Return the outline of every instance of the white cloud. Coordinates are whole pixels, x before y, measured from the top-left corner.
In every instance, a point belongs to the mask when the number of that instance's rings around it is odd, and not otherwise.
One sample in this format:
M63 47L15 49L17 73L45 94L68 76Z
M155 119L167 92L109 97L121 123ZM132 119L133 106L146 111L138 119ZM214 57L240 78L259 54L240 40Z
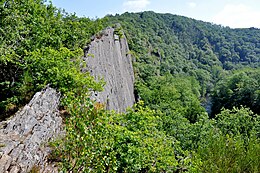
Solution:
M190 8L194 8L198 5L194 2L189 2L187 3Z
M246 5L242 4L236 4L238 5L231 4L227 4L222 11L221 11L216 15L213 18L213 22L219 24L221 24L225 26L229 26L233 28L242 28L255 27L260 28L260 19L259 21L260 15L260 11L255 10Z
M124 11L135 12L137 12L145 10L148 5L150 4L150 0L127 0L127 1L123 3L123 5Z

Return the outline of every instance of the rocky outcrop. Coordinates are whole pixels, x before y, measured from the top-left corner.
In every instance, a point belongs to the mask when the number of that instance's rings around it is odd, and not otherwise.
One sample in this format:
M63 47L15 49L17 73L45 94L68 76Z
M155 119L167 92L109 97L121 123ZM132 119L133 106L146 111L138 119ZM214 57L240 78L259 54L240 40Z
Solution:
M5 122L0 123L1 128L0 133L0 172L3 173L24 173L28 172L33 168L39 170L42 172L57 172L57 169L47 166L47 157L50 152L50 148L47 147L48 142L56 137L62 133L62 119L59 115L59 111L58 110L60 94L59 94L53 89L48 87L41 92L36 93L30 103L26 105L23 109L16 113L14 117L9 120Z
M94 38L90 45L85 49L85 55L84 59L87 63L87 68L83 69L83 71L87 71L91 73L98 81L101 77L107 83L104 87L104 91L99 93L93 93L93 96L97 102L104 103L106 109L111 110L115 110L120 112L124 112L127 107L131 107L135 102L134 95L134 76L132 62L132 58L130 54L126 38L120 30L120 36L116 34L115 29L113 28L107 28Z
M48 146L48 142L60 135L63 135L62 126L62 119L60 116L58 111L60 95L54 89L47 87L43 91L36 93L30 103L28 104L11 118L4 122L0 122L0 173L26 173L33 169L34 169L40 172L58 172L57 168L47 162L47 158L51 151ZM101 77L105 80L106 84L103 92L97 93L93 93L93 97L97 102L104 103L106 108L109 110L115 110L123 113L127 107L131 107L134 103L134 77L131 57L126 39L124 35L118 36L113 28L108 28L99 35L95 37L91 43L85 51L85 55L84 59L87 63L87 68L82 69L83 72L89 71L98 81Z

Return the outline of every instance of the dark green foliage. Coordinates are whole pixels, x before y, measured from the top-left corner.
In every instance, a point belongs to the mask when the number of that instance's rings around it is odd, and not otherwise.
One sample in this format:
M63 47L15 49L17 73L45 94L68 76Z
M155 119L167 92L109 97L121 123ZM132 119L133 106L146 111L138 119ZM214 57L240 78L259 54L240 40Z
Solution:
M226 109L222 110L221 113L216 116L217 123L216 125L222 132L224 134L235 135L233 136L240 135L245 139L249 138L256 133L257 137L258 136L260 135L260 116L256 114L253 114L253 113L250 109L241 107L243 108L237 109L239 108L233 108L232 110Z
M149 105L151 109L159 110L165 113L170 116L173 113L178 113L187 118L191 122L193 123L197 121L198 117L205 110L200 106L199 95L200 97L199 91L200 87L198 82L194 78L190 77L179 76L173 77L169 74L164 76L158 76L150 77L145 86L142 82L137 84L138 91L142 100Z
M259 160L260 145L259 144L259 132L260 128L259 124L260 116L258 115L254 115L249 109L245 108L239 109L235 108L232 110L224 110L218 115L216 120L206 120L200 121L196 124L200 126L200 133L194 125L191 131L199 132L199 135L194 135L199 137L193 156L192 161L193 165L190 169L191 172L250 172L257 173L260 167ZM188 133L192 134L191 132Z
M213 103L212 114L214 115L217 113L219 113L222 107L229 109L232 109L232 107L240 107L241 105L245 106L249 108L255 113L260 114L260 70L258 69L246 69L242 70L236 71L231 75L221 80L217 85L214 92L213 97Z
M199 144L199 147L196 154L194 152L194 160L193 164L195 165L191 168L191 172L206 172L204 173L213 172L219 172L223 173L230 172L245 172L258 173L260 168L260 163L259 165L260 159L259 155L260 147L260 141L254 137L249 138L246 144L244 140L240 136L230 137L229 135L225 135L220 133L216 133L216 131L212 131L208 138Z
M120 23L125 31L130 45L130 49L135 52L138 57L135 67L137 76L144 82L151 76L158 75L164 75L168 72L173 75L178 73L183 74L187 74L195 77L200 82L201 88L201 96L206 97L212 90L216 82L221 78L224 73L223 69L227 70L236 69L247 66L254 67L259 67L260 58L259 46L260 30L255 28L245 29L232 29L184 17L170 14L159 14L152 12L145 12L141 13L125 13L121 15L112 16L108 16L109 23Z
M259 106L259 61L259 43L260 30L255 28L245 29L231 29L179 16L168 14L157 14L153 12L145 12L141 13L129 13L107 17L110 23L121 23L129 42L131 51L136 57L135 67L136 83L136 90L139 97L150 108L161 112L161 130L178 141L182 150L191 154L191 161L185 168L180 166L181 170L185 169L189 172L257 172L260 166L259 153ZM205 105L208 112L212 112L212 116L217 119L210 119L201 105ZM246 67L253 67L244 70L234 71ZM227 108L220 113L222 107ZM211 111L211 104L214 104ZM241 105L250 108L241 107Z
M81 74L79 67L79 58L82 54L79 49L83 47L89 41L91 36L102 28L102 20L93 21L87 18L79 18L74 15L68 14L59 10L50 3L46 3L42 0L8 0L0 2L0 93L0 119L4 118L17 110L19 106L27 102L34 93L36 91L40 90L44 85L49 84L63 92L71 90L81 90L85 84L85 90L92 87L95 89L100 88L88 74Z

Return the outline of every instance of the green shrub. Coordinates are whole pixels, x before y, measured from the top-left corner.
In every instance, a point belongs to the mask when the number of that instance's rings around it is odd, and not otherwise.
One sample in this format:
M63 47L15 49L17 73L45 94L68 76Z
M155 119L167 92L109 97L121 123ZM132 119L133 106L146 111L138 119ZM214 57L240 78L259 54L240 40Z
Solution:
M174 138L165 135L164 132L159 130L160 117L156 116L155 112L141 106L136 106L135 110L130 110L125 114L117 114L113 112L108 112L101 109L97 109L87 97L82 96L81 98L73 99L68 106L70 117L66 123L66 129L67 135L60 143L56 143L56 154L61 160L61 169L66 172L72 171L85 172L150 172L177 171L178 163L177 158L181 159L175 155L178 146L178 142L174 143Z
M92 77L87 74L80 74L79 64L82 63L79 59L82 54L82 48L90 41L90 37L99 31L103 28L103 19L92 20L84 17L80 18L73 14L69 14L56 8L51 3L47 3L43 0L9 0L0 2L0 8L1 12L0 19L0 99L0 119L10 116L13 113L21 106L28 102L34 93L49 84L63 93L68 91L79 92L84 92L90 88L100 90L101 86L95 83Z
M260 168L260 159L259 155L260 151L259 134L260 126L259 115L255 115L250 109L241 107L243 108L233 108L233 110L222 110L222 112L216 116L216 120L211 121L212 126L207 131L203 130L204 135L200 132L201 137L198 143L198 147L193 154L193 165L191 171L196 172L218 172L222 173L229 172L250 172L255 173L259 172Z
M240 135L235 136L231 136L212 131L211 135L208 136L208 138L199 144L199 147L196 153L194 153L193 162L193 169L191 169L191 172L217 172L221 173L236 172L241 172L239 173L245 172L258 173L260 169L260 156L259 158L260 146L259 139L253 137L249 138L247 144L245 144L243 137L239 136Z
M25 59L24 78L24 82L21 89L25 89L24 93L27 93L26 88L31 85L33 89L40 89L46 85L51 83L51 86L59 89L63 93L75 90L83 92L81 93L87 92L91 88L95 90L102 90L102 86L96 83L93 77L88 74L90 73L81 73L80 67L83 63L81 59L82 54L82 50L78 49L74 51L70 51L70 50L66 48L62 48L58 50L55 50L51 48L44 48L44 49L31 52Z
M253 113L249 108L245 108L241 107L240 109L236 108L234 108L231 110L226 109L222 110L220 114L216 115L217 124L216 125L222 132L223 134L236 135L242 135L242 137L246 139L250 137L252 134L250 133L258 133L258 137L260 134L260 116L256 114Z

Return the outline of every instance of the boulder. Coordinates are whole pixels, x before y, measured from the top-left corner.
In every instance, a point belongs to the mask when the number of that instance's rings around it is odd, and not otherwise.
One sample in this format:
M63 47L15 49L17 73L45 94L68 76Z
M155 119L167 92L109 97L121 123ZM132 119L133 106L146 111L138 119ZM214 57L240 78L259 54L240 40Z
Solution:
M13 173L17 172L21 173L25 173L29 172L32 168L40 171L41 172L57 172L57 168L53 168L49 169L54 165L48 165L47 158L51 151L48 146L48 142L49 142L59 135L63 134L62 125L62 119L59 114L58 107L59 106L60 94L53 89L48 87L40 92L36 93L30 103L25 106L12 117L8 120L0 123L0 173Z

